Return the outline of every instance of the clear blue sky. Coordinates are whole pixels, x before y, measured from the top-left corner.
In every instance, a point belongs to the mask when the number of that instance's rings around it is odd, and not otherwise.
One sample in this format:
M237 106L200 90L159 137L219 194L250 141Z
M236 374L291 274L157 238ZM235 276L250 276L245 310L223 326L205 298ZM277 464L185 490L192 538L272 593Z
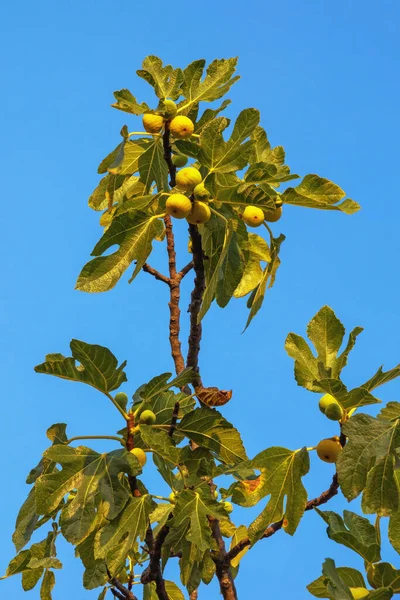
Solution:
M29 490L23 480L46 446L45 429L54 422L68 422L70 435L107 433L121 425L117 414L94 389L34 374L33 369L49 351L67 353L71 337L108 346L121 360L128 359L129 393L153 376L172 368L167 342L165 289L145 273L130 287L126 277L112 293L89 295L74 291L75 279L100 234L96 214L87 207L87 198L99 179L95 171L100 160L118 143L120 126L135 119L110 108L113 90L127 87L142 99L151 101L150 89L134 75L145 55L156 54L178 67L198 58L239 56L240 82L232 88L230 116L251 105L261 109L261 121L273 144L284 144L289 165L299 174L315 173L333 180L364 207L356 216L289 207L275 230L287 235L277 282L249 331L241 335L246 316L243 304L235 301L224 311L214 307L206 317L201 363L205 383L234 389L234 397L223 413L241 429L250 455L275 444L293 448L313 444L335 431L317 409L317 397L297 387L292 375L293 364L282 348L288 331L303 332L308 321L323 304L331 305L348 328L361 324L366 329L355 349L344 379L353 386L371 376L383 362L387 368L399 363L399 202L398 193L399 133L398 26L400 10L397 0L339 0L335 2L283 0L276 2L170 2L40 1L17 1L3 5L0 32L2 63L0 107L2 183L2 257L1 330L2 402L0 436L2 474L0 571L14 554L11 539L16 511ZM328 555L340 563L362 568L362 561L326 538L324 525L317 515L306 514L294 539L282 533L261 542L242 563L238 586L239 597L309 598L304 586L320 573L321 562ZM53 597L57 600L97 598L96 593L81 590L81 569L70 548L61 544L60 557L66 563ZM306 481L311 497L330 485L332 468L313 459L311 472ZM0 597L23 598L18 577L1 583ZM398 399L399 381L384 386L380 395L385 401ZM200 599L220 597L214 584L201 592ZM329 506L333 510L345 507L344 499L334 499ZM182 226L180 264L186 263ZM395 554L387 547L385 558L396 562ZM183 315L189 298L182 298ZM266 581L253 576L260 570ZM38 589L27 596L38 599ZM247 515L238 513L237 524Z

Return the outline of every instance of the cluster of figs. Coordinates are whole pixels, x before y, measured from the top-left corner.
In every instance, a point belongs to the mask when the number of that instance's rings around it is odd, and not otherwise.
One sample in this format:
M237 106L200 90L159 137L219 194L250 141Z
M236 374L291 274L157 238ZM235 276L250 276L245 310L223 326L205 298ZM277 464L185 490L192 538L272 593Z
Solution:
M176 174L176 191L168 195L165 208L168 214L177 219L185 219L191 224L198 225L206 223L211 217L212 210L209 204L212 200L210 192L205 187L202 175L198 169L192 166L186 166L188 159L184 154L175 153L172 157L173 164L179 169ZM189 117L177 114L177 107L174 101L167 99L161 103L161 107L155 112L151 112L143 114L143 126L146 132L152 134L159 134L164 128L168 122L168 129L172 137L177 140L189 138L194 134L194 124ZM282 214L282 204L277 203L275 210L266 212L258 206L247 205L239 217L250 227L259 227L264 221L273 222L278 221Z

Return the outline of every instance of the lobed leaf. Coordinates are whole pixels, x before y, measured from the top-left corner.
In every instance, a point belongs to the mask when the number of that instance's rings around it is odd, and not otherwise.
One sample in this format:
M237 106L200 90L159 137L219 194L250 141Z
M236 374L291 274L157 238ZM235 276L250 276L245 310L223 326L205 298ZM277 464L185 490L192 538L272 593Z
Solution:
M89 344L78 340L72 340L70 344L72 357L67 358L60 354L50 354L46 356L46 361L35 367L35 372L53 375L65 379L85 383L94 387L100 391L107 393L118 388L121 384L127 380L125 372L123 370L126 365L126 360L117 368L117 360L110 350L102 346Z

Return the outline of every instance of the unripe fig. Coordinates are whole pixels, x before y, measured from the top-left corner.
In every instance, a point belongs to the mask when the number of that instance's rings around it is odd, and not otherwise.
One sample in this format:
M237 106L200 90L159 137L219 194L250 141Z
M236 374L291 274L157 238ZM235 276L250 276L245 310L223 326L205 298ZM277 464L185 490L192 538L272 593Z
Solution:
M201 184L196 185L196 186L193 191L194 196L196 200L200 200L205 202L209 200L210 196L209 192L205 187L203 182L199 183Z
M222 502L223 507L227 513L231 514L233 510L233 506L229 501L226 501Z
M194 131L194 125L192 121L188 117L184 116L177 116L171 121L169 129L171 133L174 138L182 139L190 137Z
M342 408L339 403L336 402L329 404L326 409L325 412L326 417L334 421L339 421L343 416L344 412Z
M217 490L215 490L214 489L213 494L214 499L218 499L218 497L219 495Z
M200 172L196 168L192 167L186 167L177 172L176 177L176 184L179 189L185 191L192 191L198 184L202 182L202 177Z
M333 403L337 403L337 400L330 394L326 394L320 398L319 403L319 408L322 413L325 414L326 409L329 405Z
M153 425L156 421L156 416L153 411L149 410L144 410L139 416L139 423L149 425Z
M368 596L370 591L363 587L349 587L350 591L354 600L359 600Z
M244 210L242 216L243 221L250 227L258 227L263 223L264 219L264 213L262 209L256 206L247 205Z
M145 452L140 448L134 448L129 452L136 456L137 459L139 463L142 467L146 464L147 458Z
M159 133L163 127L164 123L164 119L162 116L149 113L145 113L142 120L145 131L149 133Z
M187 217L187 221L191 224L196 225L206 223L210 219L211 215L211 211L208 205L202 202L196 201L192 204L192 209Z
M118 392L114 397L115 402L119 405L122 410L126 410L127 405L128 401L128 397L126 393L122 392Z
M179 167L183 167L187 164L188 160L187 156L186 156L182 154L174 154L172 157L172 161L175 166L181 168Z
M169 99L167 99L163 101L163 107L162 111L164 116L169 120L174 118L177 112L177 107L174 101Z
M321 440L317 446L316 449L318 457L323 461L329 463L336 463L339 455L342 450L342 447L339 440L335 437Z
M277 206L274 211L269 212L265 211L265 220L268 222L276 222L281 218L282 214L282 206Z

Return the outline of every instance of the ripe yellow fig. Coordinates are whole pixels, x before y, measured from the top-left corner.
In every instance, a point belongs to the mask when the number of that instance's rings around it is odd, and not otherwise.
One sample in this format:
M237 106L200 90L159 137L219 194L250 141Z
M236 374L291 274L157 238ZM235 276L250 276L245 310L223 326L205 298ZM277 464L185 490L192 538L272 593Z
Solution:
M177 107L174 101L169 99L167 99L163 101L163 109L162 111L164 115L168 120L174 118L177 112Z
M192 121L188 117L184 116L177 116L171 121L169 130L174 138L182 139L190 137L194 131L194 125Z
M176 184L179 189L185 191L192 191L198 184L202 182L202 177L200 172L196 168L192 167L186 167L177 172L176 177Z
M153 411L149 410L145 410L140 414L139 419L139 423L149 425L153 425L156 421L156 416Z
M233 505L229 502L227 501L223 501L225 502L222 502L223 507L228 514L232 513L233 509Z
M336 437L321 440L317 446L316 449L318 457L323 461L329 463L336 463L339 455L342 450L342 447L338 438Z
M325 412L326 417L334 421L338 421L342 419L344 412L342 408L339 403L336 402L329 404L326 409Z
M187 156L186 156L182 154L176 154L172 156L172 161L175 166L180 168L185 166L187 164L188 160Z
M187 221L191 224L197 225L205 223L210 219L211 215L211 211L208 205L202 202L196 201L192 204L192 209L187 217Z
M370 591L363 587L349 587L350 591L354 600L359 600L368 596Z
M142 120L145 131L149 133L159 133L163 127L164 123L164 119L162 116L148 113L144 115Z
M325 414L326 409L329 405L333 403L337 403L337 400L330 394L326 394L320 398L319 403L319 408L322 413Z
M193 191L194 196L196 200L200 200L204 202L208 201L210 197L210 193L208 191L205 187L203 182L202 182L195 186L195 187Z
M276 222L281 218L282 214L282 206L277 206L274 211L265 213L265 220L268 222Z
M169 495L169 499L171 503L175 503L176 501L176 494L173 492L172 491Z
M178 219L182 219L188 216L192 208L192 203L188 197L182 194L172 194L167 199L165 208L167 213Z
M244 209L242 216L243 221L250 227L258 227L263 223L264 219L264 213L262 209L256 206L249 205Z
M218 491L216 489L213 491L213 495L214 499L218 499Z
M146 464L147 458L145 453L142 449L138 448L134 448L129 452L136 456L137 459L139 463L142 467Z

